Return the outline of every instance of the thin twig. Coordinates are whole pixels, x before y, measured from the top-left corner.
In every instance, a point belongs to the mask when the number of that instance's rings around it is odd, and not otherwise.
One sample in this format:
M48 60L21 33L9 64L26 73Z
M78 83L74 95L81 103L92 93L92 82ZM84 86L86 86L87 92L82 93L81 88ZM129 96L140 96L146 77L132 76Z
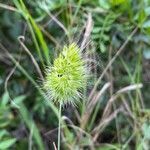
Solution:
M15 71L17 67L17 65L14 66L14 67L10 72L6 78L4 85L5 91L5 93L6 91L8 95L11 102L16 108L20 109L20 108L13 100L10 95L7 87L8 87L8 82L10 78L13 74Z
M122 106L121 108L119 108L108 117L106 118L95 128L93 128L95 129L91 132L96 134L94 135L93 139L94 143L97 139L99 135L102 131L103 129L104 131L104 129L108 124L108 123L114 119L114 117L115 119L118 113L123 111L123 110Z
M33 141L32 140L34 127L34 124L32 122L31 126L29 138L29 145L28 150L32 150L32 145Z
M55 142L53 142L54 150L57 150Z
M24 41L24 36L19 36L18 39L19 42L25 51L30 57L39 75L42 80L44 80L44 78L42 74L41 70L38 64L35 59L31 53L22 41L22 38Z
M134 90L139 89L143 87L143 84L139 83L141 84L136 84L130 85L119 90L119 92L118 90L116 94L120 94L123 93Z
M5 93L6 91L8 95L11 102L15 107L19 109L20 107L16 104L15 103L11 97L10 97L7 86L8 86L8 82L11 76L12 76L16 69L17 65L17 63L12 70L10 72L6 78L4 85L5 91ZM3 49L6 53L7 51L7 50L0 42L0 46L2 50Z
M106 83L98 93L95 98L96 99L92 99L89 103L87 107L88 112L89 110L90 109L94 107L92 106L96 106L95 105L99 99L103 94L110 86L111 85L108 81L108 83Z
M15 7L4 4L0 3L0 7L11 11L19 12L20 11L15 8Z
M58 132L58 145L57 146L58 150L60 150L60 146L61 134L61 129L60 131L61 127L61 111L62 105L60 101L59 108L59 119L58 117L59 121Z
M61 48L61 46L59 45L57 40L45 29L41 26L39 26L42 31L48 38L49 39L53 42L56 46L57 47Z
M81 48L80 46L81 50L83 50L86 44L89 40L90 35L92 30L93 25L92 16L90 12L88 15L88 17L86 25L86 29L84 35L83 40L81 44Z
M98 130L100 130L101 127L102 129L103 124L105 124L109 122L108 114L109 116L111 109L111 107L113 103L118 97L119 95L130 91L135 90L138 88L142 88L142 85L140 84L133 84L135 85L131 85L124 88L120 90L113 95L112 96L109 100L105 108L103 113L102 118L99 123L98 127L97 127L91 132L95 133L96 133L96 134L94 140L94 141L98 138L98 134L99 133ZM121 110L117 109L118 111L117 113L115 110L114 114L116 112L115 116L116 114L117 116L118 112L119 112L123 110L123 108L119 109ZM108 118L108 120L106 119L104 118ZM114 116L112 113L111 117L112 115ZM96 131L97 132L98 132L97 134Z
M88 121L92 112L95 107L95 106L100 98L109 87L110 85L110 83L106 83L95 97L88 103L87 102L88 106L87 104L86 109L83 115L82 114L81 123L81 128L84 129L86 124L87 124Z
M68 35L68 32L66 28L56 17L57 16L52 15L49 11L46 11L47 13L52 19L54 21L62 28L66 35Z
M91 99L98 86L101 81L101 80L109 68L114 62L116 59L124 49L130 40L134 35L137 31L138 29L138 27L136 27L129 36L123 44L119 49L115 55L109 62L105 69L102 73L100 77L98 79L96 83L89 96L89 99Z

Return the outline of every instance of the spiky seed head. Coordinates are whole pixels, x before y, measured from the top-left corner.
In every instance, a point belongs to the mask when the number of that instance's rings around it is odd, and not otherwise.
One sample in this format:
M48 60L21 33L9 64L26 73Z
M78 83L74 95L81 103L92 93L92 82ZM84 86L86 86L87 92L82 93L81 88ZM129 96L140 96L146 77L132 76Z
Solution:
M86 74L85 69L85 64L82 58L79 47L74 43L73 43L68 46L64 46L62 53L59 54L58 59L57 57L54 61L53 67L50 67L47 72L46 74L46 78L44 84L44 88L47 92L47 95L52 99L58 102L63 104L70 103L74 103L76 99L80 96L80 91L85 85Z

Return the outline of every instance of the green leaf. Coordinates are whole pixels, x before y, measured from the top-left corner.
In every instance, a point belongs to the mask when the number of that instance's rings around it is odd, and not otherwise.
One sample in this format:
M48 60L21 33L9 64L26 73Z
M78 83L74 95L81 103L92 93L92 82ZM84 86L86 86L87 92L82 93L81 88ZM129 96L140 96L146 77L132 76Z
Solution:
M15 137L14 139L11 139L0 142L0 149L5 150L3 149L7 149L11 146L16 142L16 141Z
M100 27L94 27L92 33L98 33L102 30L101 29Z
M8 133L6 130L1 130L0 133L0 141L2 137L9 134Z
M144 21L143 28L150 28L150 20L149 20L145 22Z
M120 149L118 145L107 144L103 144L98 148L95 150L120 150Z
M111 0L111 4L114 5L118 5L122 4L127 0Z
M142 26L143 28L143 24L147 17L145 12L146 11L142 9L139 13L138 16L138 20L140 27Z
M149 16L150 14L150 7L147 7L145 10L146 15Z
M42 139L40 135L40 133L36 125L30 116L30 114L26 108L23 103L20 103L19 107L20 105L20 107L19 111L22 117L22 118L27 126L30 130L34 130L33 131L33 137L38 146L40 150L44 150L44 145ZM33 129L32 128L33 125Z
M144 123L142 127L143 133L145 138L149 140L150 140L150 125L148 123Z
M38 25L30 14L28 9L26 7L26 5L25 5L23 0L18 0L20 1L14 0L13 0L14 2L14 3L21 13L26 20L31 32L32 37L36 48L37 50L37 52L42 63L44 64L44 59L42 55L42 53L44 54L45 58L45 59L47 62L48 65L50 61L49 53L49 49L45 41L42 33ZM41 47L43 51L40 50L40 45Z
M6 106L6 104L7 104L9 100L9 96L7 92L5 92L2 97L1 106Z
M6 119L8 120L4 119L6 120L3 119L1 120L0 121L0 128L3 128L9 125L10 121L11 120Z
M80 145L84 146L89 145L90 141L90 139L86 137L83 137L80 141Z
M143 54L144 58L146 59L150 59L150 49L144 49Z
M102 53L106 52L106 48L104 44L104 43L101 42L100 45L100 49Z
M99 3L101 7L105 9L109 9L110 8L110 4L109 4L108 0L99 0Z
M13 99L13 103L17 105L19 105L22 101L23 103L23 100L27 97L24 95L20 95L22 96L19 96Z

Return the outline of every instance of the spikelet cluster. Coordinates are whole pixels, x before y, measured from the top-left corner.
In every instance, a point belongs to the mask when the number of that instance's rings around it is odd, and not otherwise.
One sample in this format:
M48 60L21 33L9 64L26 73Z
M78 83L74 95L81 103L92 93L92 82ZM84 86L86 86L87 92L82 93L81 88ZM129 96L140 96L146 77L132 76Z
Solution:
M79 47L74 43L73 43L68 46L64 46L63 51L59 54L58 58L55 59L54 62L53 66L49 68L46 74L46 78L44 84L44 88L46 91L50 99L54 99L53 100L63 104L70 103L75 103L75 101L80 95L80 90L83 89L86 77L85 64L82 58Z

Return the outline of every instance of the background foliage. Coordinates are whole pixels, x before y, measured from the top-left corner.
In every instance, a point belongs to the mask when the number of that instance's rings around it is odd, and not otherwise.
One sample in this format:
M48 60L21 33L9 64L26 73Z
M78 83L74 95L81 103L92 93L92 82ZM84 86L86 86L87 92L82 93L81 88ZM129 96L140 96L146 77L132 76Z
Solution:
M89 42L83 50L83 56L87 63L89 74L89 78L82 97L76 107L66 106L63 110L62 140L61 149L82 150L82 149L101 150L123 149L128 150L148 150L150 146L150 103L149 99L150 83L150 50L149 46L150 36L150 0L59 0L11 0L0 0L0 97L0 149L13 149L17 150L36 149L42 150L47 149L54 149L53 141L57 143L57 138L58 108L57 104L53 104L51 100L46 99L40 86L47 66L52 65L54 60L62 49L64 44L73 42L77 42L81 47L84 40L90 38ZM86 30L90 37L86 39L85 34Z

